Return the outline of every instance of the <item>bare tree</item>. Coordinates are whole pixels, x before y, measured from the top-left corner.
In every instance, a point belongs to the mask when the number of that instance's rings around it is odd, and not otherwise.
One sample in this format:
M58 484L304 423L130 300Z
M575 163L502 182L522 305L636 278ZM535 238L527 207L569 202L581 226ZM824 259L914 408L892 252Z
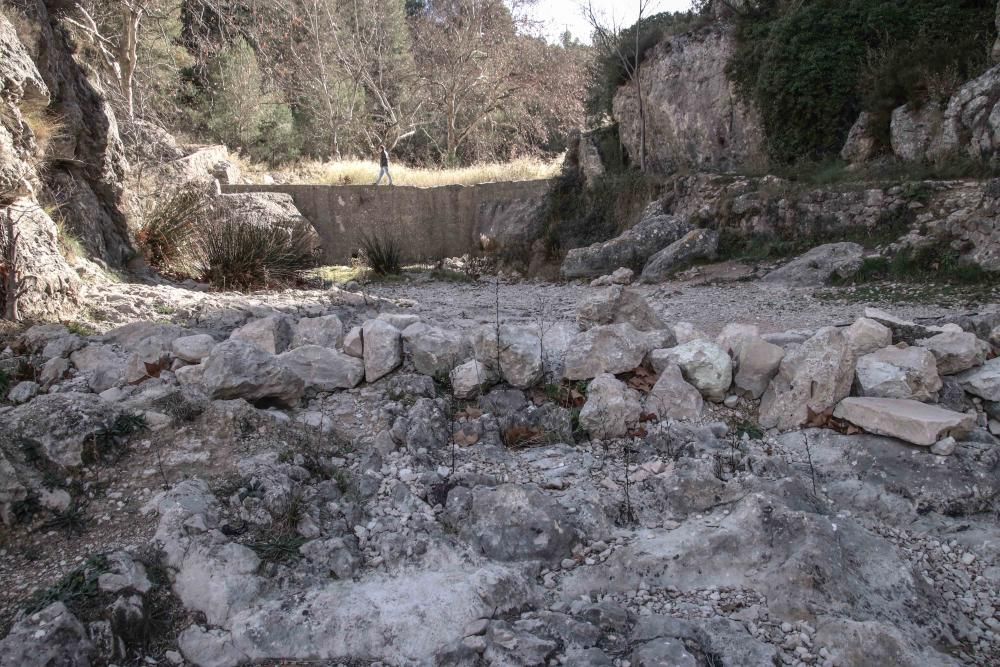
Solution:
M636 0L638 4L638 16L633 28L634 40L625 40L626 30L613 14L608 18L594 7L592 0L588 0L587 5L582 8L586 19L590 24L593 31L594 45L605 55L618 60L621 64L630 82L635 86L639 117L640 133L640 170L645 172L647 150L645 102L643 98L641 76L641 39L643 19L648 17L650 10L656 5L656 0Z

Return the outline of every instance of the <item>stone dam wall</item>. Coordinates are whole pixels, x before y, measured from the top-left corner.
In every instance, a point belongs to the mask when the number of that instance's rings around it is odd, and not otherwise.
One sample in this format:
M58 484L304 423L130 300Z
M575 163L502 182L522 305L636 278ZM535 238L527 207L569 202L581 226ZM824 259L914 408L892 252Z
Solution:
M399 243L405 263L481 253L486 242L495 245L513 237L531 234L541 223L538 213L550 185L549 180L537 180L426 188L402 186L268 185L223 185L223 193L277 192L290 195L301 213L313 224L322 241L325 263L345 265L356 253L366 233L393 239Z

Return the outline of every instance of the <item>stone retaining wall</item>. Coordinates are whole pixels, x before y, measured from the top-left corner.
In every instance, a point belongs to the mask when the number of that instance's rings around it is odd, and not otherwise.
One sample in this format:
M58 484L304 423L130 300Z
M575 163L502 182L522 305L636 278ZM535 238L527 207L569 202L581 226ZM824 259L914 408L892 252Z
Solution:
M276 192L290 194L301 213L311 221L322 240L325 262L332 264L344 264L356 253L366 232L397 240L403 252L403 261L411 262L480 253L487 238L495 244L498 239L531 234L540 221L537 212L548 190L550 180L537 180L428 188L399 186L263 185L223 185L223 193Z

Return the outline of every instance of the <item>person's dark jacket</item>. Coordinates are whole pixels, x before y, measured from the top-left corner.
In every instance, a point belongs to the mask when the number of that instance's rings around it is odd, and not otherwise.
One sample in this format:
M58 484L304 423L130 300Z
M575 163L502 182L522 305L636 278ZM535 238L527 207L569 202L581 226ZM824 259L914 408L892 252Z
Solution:
M383 149L380 156L380 166L383 168L389 168L389 156L387 150Z

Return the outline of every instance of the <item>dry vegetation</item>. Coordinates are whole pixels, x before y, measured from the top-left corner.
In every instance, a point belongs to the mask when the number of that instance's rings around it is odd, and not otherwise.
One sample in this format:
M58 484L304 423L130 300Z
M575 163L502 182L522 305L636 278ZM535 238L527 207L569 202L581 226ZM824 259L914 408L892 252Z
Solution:
M391 169L394 184L400 186L433 187L449 185L470 185L482 183L547 179L558 175L562 160L560 156L550 161L533 158L524 158L505 163L480 164L452 169L411 168L401 164L392 164ZM304 161L273 170L262 164L242 163L244 176L252 182L261 183L268 175L282 182L327 184L336 185L361 185L374 183L379 173L379 166L375 161L344 160L330 162Z

